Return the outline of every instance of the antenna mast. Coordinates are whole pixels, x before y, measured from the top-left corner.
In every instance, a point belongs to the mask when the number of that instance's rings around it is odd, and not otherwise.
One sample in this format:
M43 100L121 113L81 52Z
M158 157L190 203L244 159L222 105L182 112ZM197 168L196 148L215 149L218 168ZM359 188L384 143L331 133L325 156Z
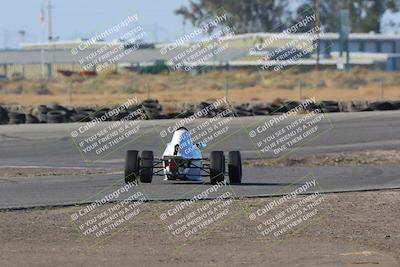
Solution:
M48 0L48 41L51 42L52 42L53 38L52 33L52 10L53 6L52 5L52 1L50 0Z

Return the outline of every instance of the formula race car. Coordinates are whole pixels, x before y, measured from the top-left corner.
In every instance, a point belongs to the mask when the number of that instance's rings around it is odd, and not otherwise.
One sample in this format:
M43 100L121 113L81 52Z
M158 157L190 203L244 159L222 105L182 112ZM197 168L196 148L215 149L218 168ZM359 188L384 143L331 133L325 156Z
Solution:
M210 177L211 184L215 184L219 182L225 182L225 164L226 166L225 156L223 151L212 151L209 158L203 158L201 151L205 146L204 144L193 144L191 136L187 128L181 127L174 132L171 142L167 144L165 151L160 159L154 158L153 151L143 151L139 157L139 151L133 150L127 150L125 166L125 182L128 183L134 182L151 183L153 176L163 176L165 180L203 181L203 177ZM242 172L241 155L239 151L230 151L228 159L228 175L230 184L240 184L242 179Z

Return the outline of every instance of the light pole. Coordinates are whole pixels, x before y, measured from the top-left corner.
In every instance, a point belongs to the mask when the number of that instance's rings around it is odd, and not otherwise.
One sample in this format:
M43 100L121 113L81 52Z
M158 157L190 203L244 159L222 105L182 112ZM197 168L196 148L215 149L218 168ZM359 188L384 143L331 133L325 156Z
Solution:
M317 29L317 38L316 43L317 41L317 48L316 46L317 51L316 68L318 72L320 69L320 25L320 0L315 0L316 17Z
M48 7L47 5L48 11L48 41L51 42L52 42L53 38L52 33L52 10L53 6L52 5L52 1L50 0L48 0Z

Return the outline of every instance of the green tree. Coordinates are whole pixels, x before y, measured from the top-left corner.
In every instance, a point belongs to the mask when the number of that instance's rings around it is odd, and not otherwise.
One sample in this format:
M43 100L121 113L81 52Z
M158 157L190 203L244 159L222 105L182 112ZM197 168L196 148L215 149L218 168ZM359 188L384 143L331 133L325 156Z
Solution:
M236 33L259 32L275 32L280 31L285 28L287 21L288 13L287 8L288 4L288 0L190 0L188 6L183 6L176 10L175 13L182 16L185 21L189 21L194 26L199 26L208 21L211 17L225 13L229 19L228 25L233 26Z
M320 0L320 12L321 24L323 27L325 32L336 32L338 29L338 16L340 9L348 9L350 14L350 21L352 32L369 32L371 31L380 32L380 22L382 16L387 9L398 10L400 6L400 0L324 0ZM305 16L303 10L311 8L315 8L315 0L307 0L304 4L300 6L297 12L297 20Z

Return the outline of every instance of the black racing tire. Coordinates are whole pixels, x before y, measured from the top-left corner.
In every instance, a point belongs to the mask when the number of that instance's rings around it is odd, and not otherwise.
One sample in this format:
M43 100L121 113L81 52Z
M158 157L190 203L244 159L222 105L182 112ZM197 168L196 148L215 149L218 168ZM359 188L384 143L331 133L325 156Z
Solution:
M41 123L47 123L47 112L41 112L38 114L38 118L40 122Z
M125 183L131 183L136 182L139 176L139 155L138 157L139 152L135 150L129 150L126 155L125 168L124 172L125 178Z
M158 99L147 99L142 102L144 104L159 103Z
M161 119L162 117L162 113L161 115L160 111L156 110L150 110L146 108L144 108L145 113L148 120L149 120Z
M228 165L228 171L230 184L241 184L242 180L242 167L241 156L240 151L231 151L229 152Z
M400 108L400 101L394 101L391 103L395 106L396 110L399 110Z
M91 121L90 114L86 114L80 113L79 114L75 114L70 117L70 121L73 122L89 122Z
M142 151L141 155L140 164L140 182L145 183L150 183L152 182L153 172L153 168L154 156L153 151Z
M339 112L340 112L340 110L339 103L334 101L321 101L320 104L321 109L324 113Z
M39 119L35 116L31 114L27 114L26 117L26 123L29 124L39 123Z
M24 124L26 120L26 118L25 114L16 112L9 112L8 117L9 115L9 123L12 124Z
M40 105L37 107L37 111L40 113L47 113L48 111L48 109L46 105Z
M224 182L225 178L224 176L225 170L225 159L223 151L212 151L210 155L210 183L214 185L215 184L219 182Z
M142 102L142 107L145 108L153 110L157 110L161 111L162 108L157 99L147 99Z
M375 111L395 110L397 110L397 109L396 105L389 101L375 101L377 102L373 102L369 103L369 108L370 108Z
M92 120L97 118L98 119L104 119L104 121L111 121L111 115L110 117L109 112L110 110L106 108L104 108L92 113L90 117Z
M47 112L46 117L46 122L49 123L64 123L66 120L66 115L65 111L58 110L55 110Z
M78 107L76 108L75 109L76 113L79 114L93 113L96 110L90 109L92 108L82 107Z
M58 104L49 104L46 106L48 110L66 110L66 109L65 107Z
M253 111L251 110L252 109L243 105L239 106L234 107L234 112L236 115L236 116L240 117L251 116L253 115Z
M268 114L271 113L267 109L259 107L254 107L253 110L253 115L258 116L270 115Z
M8 111L4 108L3 109L0 105L0 124L7 124L9 121Z
M119 121L123 119L130 114L126 111L123 111L119 112L119 113L112 116L111 119L113 121Z

